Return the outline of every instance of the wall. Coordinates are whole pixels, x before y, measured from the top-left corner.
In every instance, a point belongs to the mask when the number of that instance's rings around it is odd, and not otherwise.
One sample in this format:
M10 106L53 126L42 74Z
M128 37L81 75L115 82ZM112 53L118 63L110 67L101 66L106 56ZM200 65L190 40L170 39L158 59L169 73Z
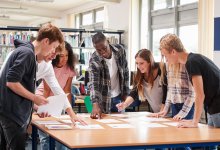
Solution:
M104 29L111 30L124 30L124 34L122 36L122 42L124 45L127 51L126 56L129 61L130 55L129 56L130 52L129 54L130 49L129 42L129 28L130 4L130 0L121 0L120 3L110 3L105 5L104 8L106 16L105 17L104 25ZM130 64L128 64L128 65L130 69ZM130 63L130 61L127 62Z
M214 59L213 59L216 65L220 68L220 11L219 7L220 5L220 1L218 0L214 0Z

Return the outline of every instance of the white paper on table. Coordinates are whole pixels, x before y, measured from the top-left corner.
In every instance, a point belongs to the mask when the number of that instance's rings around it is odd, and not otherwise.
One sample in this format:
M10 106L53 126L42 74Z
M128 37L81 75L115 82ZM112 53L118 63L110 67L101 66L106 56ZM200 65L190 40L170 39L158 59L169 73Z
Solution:
M139 121L135 118L127 118L125 119L119 119L126 122L134 122Z
M163 127L167 127L167 126L162 124L156 123L149 123L143 122L142 125L146 126L144 127L152 128Z
M59 116L52 116L58 119L62 119L60 120L65 119L70 119L70 116L68 115L63 115Z
M177 127L177 124L178 126L179 122L165 122L167 123L163 123L163 124ZM203 124L200 124L199 122L198 127L205 127L207 125Z
M90 118L90 114L86 113L78 113L77 115L84 118Z
M109 126L113 128L134 128L132 125L128 124L106 124Z
M55 130L59 130L72 129L72 127L68 125L61 124L59 125L45 125L46 128Z
M72 121L70 120L61 120L63 123L72 124Z
M109 116L116 117L129 117L127 115L123 114L112 114Z
M163 123L163 124L171 126L177 126L178 124L178 122L165 122L167 123Z
M113 119L96 119L96 121L103 123L120 123L121 121Z
M87 125L76 124L76 127L82 129L104 129L101 125L97 124L93 124Z
M61 116L62 111L64 107L64 101L67 97L66 94L61 94L59 95L51 96L47 98L48 102L48 104L39 106L38 109L37 113L38 113L41 114L39 113L47 112L49 115L54 116L59 116L57 117Z
M137 118L143 121L150 122L158 122L156 121L161 122L165 121L163 122L167 121L165 122L170 121L171 121L171 120L163 118L147 117L145 116Z
M56 121L34 121L39 124L46 125L47 124L48 125L52 125L50 124L54 125L61 124L60 122Z

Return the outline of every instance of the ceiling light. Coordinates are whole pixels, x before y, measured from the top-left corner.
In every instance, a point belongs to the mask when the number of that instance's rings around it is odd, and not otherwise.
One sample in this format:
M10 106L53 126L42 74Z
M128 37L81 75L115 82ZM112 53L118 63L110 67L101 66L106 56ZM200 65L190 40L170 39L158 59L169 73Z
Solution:
M0 7L0 9L7 10L29 10L27 8L19 7Z
M29 1L42 2L54 2L54 0L26 0Z
M0 19L9 19L10 17L11 16L1 15L0 14Z

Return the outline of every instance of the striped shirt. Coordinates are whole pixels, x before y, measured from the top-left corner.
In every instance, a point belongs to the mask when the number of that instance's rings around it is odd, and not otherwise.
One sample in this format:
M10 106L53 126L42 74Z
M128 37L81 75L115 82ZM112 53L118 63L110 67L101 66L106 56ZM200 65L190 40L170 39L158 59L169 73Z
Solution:
M104 112L108 112L111 105L111 81L110 76L109 69L103 57L101 56L95 51L92 55L89 64L89 80L88 86L90 90L90 95L92 103L98 103L100 108ZM111 45L110 43L110 47L115 57L115 60L118 68L119 78L119 82L121 94L121 96L127 96L129 93L129 71L127 65L126 55L125 50L121 45Z
M172 102L172 104L180 103L184 103L184 104L181 110L181 111L177 114L183 118L188 114L195 100L195 93L192 85L189 79L189 76L185 67L185 65L179 64L176 67L177 70L175 71L174 67L167 66L167 72L168 88L167 97L165 105L165 111L168 111L169 108Z

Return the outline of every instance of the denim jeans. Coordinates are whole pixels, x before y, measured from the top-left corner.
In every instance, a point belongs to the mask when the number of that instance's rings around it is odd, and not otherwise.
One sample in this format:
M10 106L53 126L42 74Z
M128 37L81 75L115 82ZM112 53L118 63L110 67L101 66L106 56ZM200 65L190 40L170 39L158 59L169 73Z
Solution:
M119 95L113 98L111 98L111 112L118 112L118 110L116 106L119 102L120 104L122 100L120 93Z
M172 113L172 117L173 117L179 113L179 110L180 112L182 108L184 104L185 103L177 103L175 104L171 104ZM194 103L191 109L185 118L182 119L187 119L188 120L193 119L194 111Z
M220 113L215 113L217 114L211 114L213 115L208 114L208 125L211 126L212 126L216 128L220 128Z
M39 130L38 131L38 132L40 140L40 144L41 150L49 150L49 136L45 133ZM56 142L55 141L56 149L59 150L68 150L68 148L61 144L62 143Z
M211 116L208 112L208 125L216 128L220 128L220 113L212 114ZM217 150L218 148L217 147L219 146L209 146L211 147L206 147L207 150Z
M173 117L179 113L179 110L180 112L182 108L184 104L185 103L178 103L174 104L171 104L172 116ZM193 105L186 117L182 118L184 119L188 119L186 120L193 119L194 111L194 103ZM183 147L179 148L175 148L174 150L191 150L191 148L189 147Z

